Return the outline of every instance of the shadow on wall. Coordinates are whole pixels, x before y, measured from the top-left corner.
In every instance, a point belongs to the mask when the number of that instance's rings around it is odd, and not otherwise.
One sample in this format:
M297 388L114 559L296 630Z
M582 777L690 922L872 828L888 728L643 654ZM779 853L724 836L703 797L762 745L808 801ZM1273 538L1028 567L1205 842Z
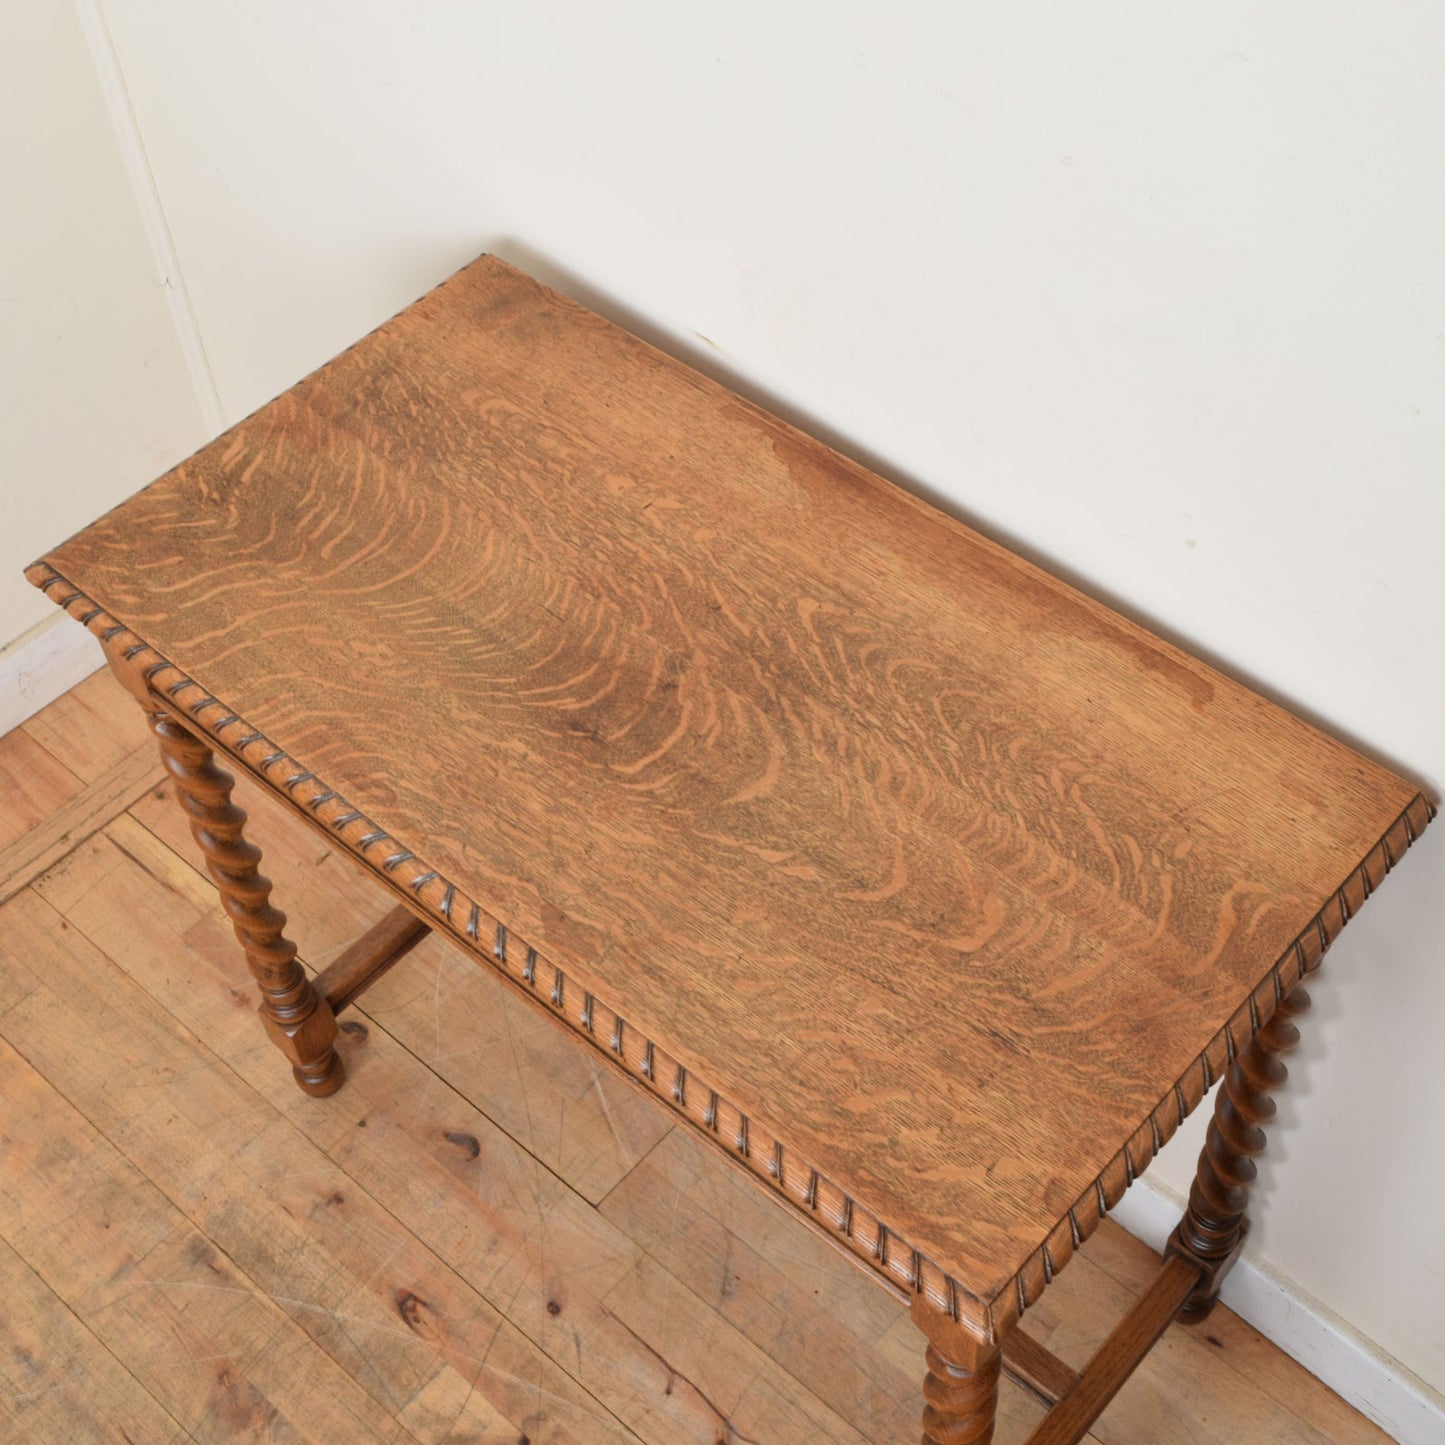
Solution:
M1320 730L1406 778L1418 781L1405 764L1370 742L1335 725L1259 676L1238 667L1097 582L1065 566L1023 538L995 526L962 507L922 479L899 470L828 423L753 383L746 375L723 363L717 350L677 336L522 241L506 236L496 238L486 249L545 284L589 308L751 402L826 443L835 450L1022 557L1282 707ZM1438 806L1441 800L1434 788L1424 790Z

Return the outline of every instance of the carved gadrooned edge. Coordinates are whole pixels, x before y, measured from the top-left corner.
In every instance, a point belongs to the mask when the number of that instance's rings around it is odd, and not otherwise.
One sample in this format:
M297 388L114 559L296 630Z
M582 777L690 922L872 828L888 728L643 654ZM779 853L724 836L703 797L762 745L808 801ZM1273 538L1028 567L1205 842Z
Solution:
M142 677L156 697L274 792L283 794L357 857L397 894L437 920L433 926L447 933L589 1042L831 1236L897 1292L923 1295L933 1307L990 1343L1000 1340L1098 1226L1300 979L1318 968L1325 951L1436 814L1430 800L1418 794L1264 976L1247 1001L1174 1085L1023 1266L990 1300L975 1295L868 1210L604 1003L575 983L444 876L215 697L44 561L27 568L26 577Z
M611 1008L516 936L478 900L473 899L239 715L235 714L146 641L77 588L47 562L27 568L27 578L99 638L108 649L139 676L159 702L274 793L280 793L362 861L389 889L432 918L433 927L450 935L608 1057L829 1234L900 1294L923 1293L938 1310L980 1329L984 1308L942 1269L910 1247L882 1221Z
M1007 1288L987 1304L989 1330L1005 1331L1041 1294L1049 1282L1129 1188L1226 1071L1238 1053L1268 1021L1300 980L1317 970L1330 946L1436 814L1433 803L1418 793L1267 972L1241 1008L1208 1045L1074 1205Z

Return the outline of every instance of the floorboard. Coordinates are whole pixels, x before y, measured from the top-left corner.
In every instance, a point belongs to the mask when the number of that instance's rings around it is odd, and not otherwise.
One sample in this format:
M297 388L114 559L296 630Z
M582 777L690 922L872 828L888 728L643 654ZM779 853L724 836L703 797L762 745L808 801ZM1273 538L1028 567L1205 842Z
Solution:
M253 984L129 699L101 672L0 742L0 1210L0 1439L26 1441L275 1439L780 1445L917 1439L922 1343L903 1308L845 1257L673 1123L665 1111L438 938L429 938L342 1016L348 1085L329 1101L304 1098L258 1026ZM1173 1327L1093 1429L1095 1445L1378 1443L1388 1438L1225 1309L1196 1331ZM240 790L306 959L322 965L390 906L344 854L245 785ZM1025 1327L1072 1365L1082 1365L1144 1283L1153 1260L1144 1246L1107 1223L1026 1317ZM1004 1386L999 1442L1021 1442L1042 1411L1021 1389Z

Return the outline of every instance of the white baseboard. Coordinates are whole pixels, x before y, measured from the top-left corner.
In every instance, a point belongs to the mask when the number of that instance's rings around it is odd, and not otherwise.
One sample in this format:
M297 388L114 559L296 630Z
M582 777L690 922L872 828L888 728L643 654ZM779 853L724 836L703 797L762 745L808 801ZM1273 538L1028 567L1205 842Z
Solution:
M96 638L70 618L57 614L54 618L46 620L0 650L0 736L9 732L103 665L104 656Z
M1226 1280L1220 1296L1228 1307L1403 1445L1438 1445L1445 1437L1445 1399L1417 1376L1381 1352L1319 1302L1245 1253ZM1160 1250L1183 1212L1184 1201L1151 1180L1141 1179L1132 1187L1110 1216L1153 1249Z

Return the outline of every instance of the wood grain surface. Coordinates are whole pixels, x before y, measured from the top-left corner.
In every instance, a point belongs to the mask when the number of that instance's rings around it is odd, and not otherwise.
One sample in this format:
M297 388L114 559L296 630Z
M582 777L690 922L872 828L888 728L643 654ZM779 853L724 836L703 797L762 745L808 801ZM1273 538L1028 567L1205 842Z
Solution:
M699 1136L440 937L428 938L345 1014L340 1037L350 1079L329 1104L303 1097L254 1020L252 978L167 778L119 815L76 826L73 851L0 908L0 1068L10 1109L0 1113L0 1440L28 1441L265 1439L584 1442L797 1442L917 1439L923 1341L905 1308ZM1222 1306L1201 1329L1171 1328L1086 1438L1103 1445L1382 1445L1387 1438ZM1008 1352L1033 1335L1079 1369L1158 1268L1148 1247L1106 1222L1006 1341L996 1445L1020 1445L1044 1408L1008 1379ZM339 848L323 846L295 812L243 777L236 792L266 847L306 957L321 966L387 908L387 894ZM46 746L97 789L127 758L91 775L80 758L104 753L107 719L144 721L112 678L98 675L94 713L52 705Z
M484 257L35 566L29 576L142 670L157 693L451 931L624 1062L879 1270L992 1338L1034 1298L1424 827L1432 810L1413 786L1006 551L496 260Z

